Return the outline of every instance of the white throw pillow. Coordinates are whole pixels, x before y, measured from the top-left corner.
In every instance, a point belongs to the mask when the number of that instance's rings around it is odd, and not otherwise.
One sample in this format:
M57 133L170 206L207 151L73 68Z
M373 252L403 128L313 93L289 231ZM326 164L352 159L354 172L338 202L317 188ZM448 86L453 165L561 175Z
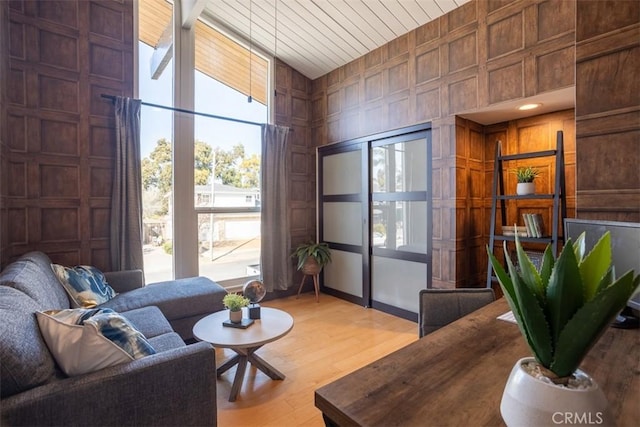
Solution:
M58 311L37 312L36 315L41 332L49 349L60 367L69 376L80 375L133 360L156 352L143 335L132 326L124 317L110 309L66 309Z

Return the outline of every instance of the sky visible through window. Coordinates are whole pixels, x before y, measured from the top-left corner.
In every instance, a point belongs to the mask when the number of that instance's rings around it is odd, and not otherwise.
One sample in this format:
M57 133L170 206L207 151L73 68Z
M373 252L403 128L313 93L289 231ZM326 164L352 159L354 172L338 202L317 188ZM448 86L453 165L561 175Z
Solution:
M249 103L246 96L196 70L195 83L195 111L260 123L267 122L267 107L256 101ZM248 126L228 121L195 116L195 132L196 138L214 146L219 146L226 150L239 143L243 143L248 154L260 154L259 139L255 142L260 130L258 126ZM142 101L155 104L172 106L172 63L168 65L158 80L151 80L150 75L150 59L153 53L153 48L144 43L139 42L139 95ZM172 121L168 119L168 110L151 107L143 107L141 125L141 157L148 157L159 139L164 138L172 141Z

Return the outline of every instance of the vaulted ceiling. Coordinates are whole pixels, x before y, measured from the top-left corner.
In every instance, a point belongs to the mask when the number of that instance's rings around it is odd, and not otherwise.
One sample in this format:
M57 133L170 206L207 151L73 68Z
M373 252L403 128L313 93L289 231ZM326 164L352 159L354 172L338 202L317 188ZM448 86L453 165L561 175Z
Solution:
M207 0L203 13L217 24L270 54L276 54L281 60L311 79L319 77L456 8L470 0Z

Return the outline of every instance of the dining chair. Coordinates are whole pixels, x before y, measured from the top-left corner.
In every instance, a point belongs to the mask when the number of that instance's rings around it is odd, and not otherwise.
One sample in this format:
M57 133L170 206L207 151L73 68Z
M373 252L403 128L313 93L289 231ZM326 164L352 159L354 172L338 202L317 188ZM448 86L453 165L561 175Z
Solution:
M419 292L419 337L422 337L486 305L495 300L495 295L493 289L489 288L458 288L454 289L424 289Z

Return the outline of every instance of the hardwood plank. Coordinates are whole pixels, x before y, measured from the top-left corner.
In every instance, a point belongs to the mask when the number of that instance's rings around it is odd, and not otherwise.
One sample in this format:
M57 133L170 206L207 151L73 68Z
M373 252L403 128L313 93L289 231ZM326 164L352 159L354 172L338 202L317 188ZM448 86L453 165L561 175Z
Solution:
M320 295L320 302L316 304L314 293L301 294L299 299L292 297L264 302L263 306L285 310L294 317L294 327L288 335L259 349L256 353L286 375L284 381L273 381L253 366L248 367L242 387L235 402L227 402L236 368L232 368L219 378L217 390L218 422L219 427L234 426L300 426L311 427L324 425L321 413L314 405L314 390L417 340L418 334L416 323L372 309L368 309L324 294ZM216 351L218 366L233 355L233 351L220 349Z

